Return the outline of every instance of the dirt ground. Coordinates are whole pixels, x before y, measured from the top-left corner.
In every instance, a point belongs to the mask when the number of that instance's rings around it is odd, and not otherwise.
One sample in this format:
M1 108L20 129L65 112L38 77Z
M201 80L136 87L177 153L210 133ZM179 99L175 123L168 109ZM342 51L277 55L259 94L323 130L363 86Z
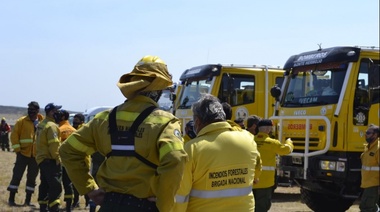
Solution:
M273 212L311 212L312 210L306 206L307 205L301 202L300 191L299 187L293 186L295 187L278 187L275 191L274 195L272 198L272 205L270 210L268 211ZM359 212L359 203L360 202L356 201L353 206L351 206L349 210L346 211L348 212Z
M0 150L0 212L14 212L39 211L37 207L33 208L20 206L21 207L9 207L7 203L9 193L6 189L9 184L11 178L13 166L15 159L15 153L11 152L4 152ZM272 206L269 212L308 212L312 211L306 205L301 202L300 195L300 191L299 187L278 187L275 191L274 195L272 199ZM25 174L20 185L19 193L16 197L16 203L20 204L23 202L25 194L25 181L26 177ZM90 211L84 209L85 206L83 197L81 197L81 206L79 209L75 209L74 211L81 212ZM355 203L347 212L356 212L360 211L358 207L359 202L355 202ZM37 194L34 194L32 200L33 203L37 204ZM39 176L37 179L37 186L39 183Z
M272 206L269 212L310 212L313 211L306 206L306 205L301 202L299 188L297 187L278 187L276 190L272 200ZM6 211L19 212L23 212L28 211L33 212L38 211L38 208L22 207L15 207L11 208L7 206L0 208L0 212ZM355 202L355 203L347 212L358 212L360 211L358 207L359 202ZM83 200L81 203L81 207L72 211L82 212L89 211L84 208ZM4 196L1 199L3 207L6 204L6 196L4 193L0 196Z

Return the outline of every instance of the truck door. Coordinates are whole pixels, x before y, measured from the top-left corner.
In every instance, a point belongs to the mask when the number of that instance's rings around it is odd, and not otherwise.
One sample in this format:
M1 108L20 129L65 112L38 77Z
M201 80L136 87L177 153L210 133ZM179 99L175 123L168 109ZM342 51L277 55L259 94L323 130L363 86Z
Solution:
M226 102L230 104L232 108L233 112L233 119L238 119L240 118L245 120L249 115L256 114L258 113L257 107L258 107L255 91L256 90L255 75L238 74L234 74L224 73L222 77L221 83L219 88L218 97L222 102ZM261 104L263 106L265 105Z
M350 150L361 149L363 148L364 136L365 131L370 123L378 124L379 114L379 99L378 101L379 92L378 94L379 88L379 60L376 65L373 60L366 58L360 60L359 70L356 79L355 88L353 98L349 101L353 102L349 105L352 105L351 111L352 123L348 122L349 127L348 129L348 133L353 132L353 133L347 137L351 138L351 142L348 142L348 147Z
M379 125L380 115L380 107L379 109L380 101L380 62L377 58L377 60L373 59L374 60L369 60L369 98L370 102L369 115L368 123L370 124L374 124Z

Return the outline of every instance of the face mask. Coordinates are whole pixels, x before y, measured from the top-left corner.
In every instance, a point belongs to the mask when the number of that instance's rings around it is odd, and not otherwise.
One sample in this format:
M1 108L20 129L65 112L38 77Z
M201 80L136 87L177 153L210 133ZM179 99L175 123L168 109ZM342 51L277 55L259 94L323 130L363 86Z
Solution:
M196 137L196 134L193 130L189 130L187 134L188 134L188 136L192 139Z
M36 116L37 115L37 111L33 110L28 110L28 116L31 117Z
M59 123L61 120L61 114L59 112L55 112L53 116L56 123Z
M370 137L368 138L366 138L366 142L369 143L370 143L374 140Z
M73 126L74 128L79 126L81 124L78 122L73 122Z

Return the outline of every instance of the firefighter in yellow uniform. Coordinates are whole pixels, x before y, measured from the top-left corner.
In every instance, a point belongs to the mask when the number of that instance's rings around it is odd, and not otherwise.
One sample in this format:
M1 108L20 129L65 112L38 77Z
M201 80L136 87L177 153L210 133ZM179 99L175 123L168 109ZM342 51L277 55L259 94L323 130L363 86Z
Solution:
M40 207L40 211L45 211L54 212L59 211L60 203L60 198L62 190L62 171L61 162L58 151L61 141L59 128L57 124L59 122L58 115L58 111L62 106L49 103L45 107L46 118L37 126L37 145L36 160L40 170L40 181L38 199Z
M34 194L36 183L36 178L38 175L39 169L35 159L36 153L36 132L38 124L45 118L39 113L40 107L38 102L32 101L28 105L27 114L29 114L18 119L15 125L11 134L11 139L12 147L16 155L16 160L14 164L13 173L11 181L7 189L7 190L11 192L7 203L11 206L16 206L15 200L15 196L18 191L19 186L25 171L27 169L26 178L27 176L25 189L26 195L24 205L32 206L31 199L33 192Z
M242 130L234 130L232 126L227 122L222 106L217 98L207 93L197 102L193 104L192 108L194 116L194 127L197 137L185 144L185 149L189 156L189 163L187 163L180 189L176 196L176 203L175 212L188 211L253 211L255 206L254 198L252 192L252 184L259 177L261 170L261 163L260 156L252 136L248 131Z
M74 115L73 119L73 123L72 125L76 130L82 127L85 121L85 118L83 114L82 113L78 113ZM79 194L74 185L72 185L74 194L72 206L72 208L78 208L80 207L79 202ZM90 200L88 196L84 194L86 208L90 203ZM92 163L89 161L91 160L89 156L88 160L88 164ZM93 163L92 164L93 166Z
M175 195L181 181L185 164L187 160L187 155L183 148L183 144L179 119L168 112L158 109L158 101L164 89L173 84L166 65L161 59L155 56L144 56L135 66L131 73L122 75L117 85L127 100L116 108L99 113L91 121L75 132L63 143L59 151L64 165L72 181L80 194L88 194L95 204L100 205L100 211L172 211ZM88 167L82 165L85 157L97 151L108 158L100 166L96 176L97 182L93 179Z
M379 196L380 176L380 154L379 150L380 146L379 137L379 126L374 125L370 125L366 132L366 143L365 149L361 156L362 165L361 176L361 187L363 188L363 192L361 198L361 202L359 207L362 212L371 212L380 211L378 204L377 206Z
M259 182L253 185L253 191L255 198L256 205L255 212L266 212L270 210L271 204L271 198L275 181L276 159L276 155L286 155L292 152L294 147L292 141L289 139L286 140L285 144L283 144L278 140L270 138L269 134L271 134L273 124L270 119L263 119L258 122L258 127L259 131L255 138L256 143L261 156L262 162L262 173Z
M72 126L70 124L68 120L69 119L69 115L68 111L64 110L59 110L59 126L60 132L61 142L64 142L72 133L76 131L76 129ZM70 212L71 210L73 200L74 196L74 192L71 180L70 180L64 167L62 167L62 182L64 190L64 200L66 203L66 212Z

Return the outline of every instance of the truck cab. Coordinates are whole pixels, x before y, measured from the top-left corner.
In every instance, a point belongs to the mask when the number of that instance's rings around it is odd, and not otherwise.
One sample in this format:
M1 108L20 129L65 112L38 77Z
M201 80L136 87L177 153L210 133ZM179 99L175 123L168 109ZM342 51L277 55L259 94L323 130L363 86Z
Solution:
M379 125L379 93L380 89L379 80L379 48L357 47L334 47L306 52L291 56L284 65L285 79L279 96L274 97L278 99L279 111L277 115L270 118L278 122L277 129L279 140L283 141L288 138L292 139L295 147L293 153L288 156L282 156L279 168L277 172L280 178L278 182L295 181L301 188L301 198L313 211L346 211L360 195L361 167L360 155L364 150L365 132L370 123Z
M187 122L193 118L191 108L192 104L198 100L202 94L206 93L211 94L219 98L221 102L226 102L231 105L233 114L232 120L239 119L246 120L249 115L256 115L267 118L272 115L274 101L269 94L270 88L276 84L281 86L283 79L283 70L279 68L274 68L267 66L256 66L208 64L191 68L184 71L180 78L180 90L178 94L177 99L175 114L181 121L183 128Z

